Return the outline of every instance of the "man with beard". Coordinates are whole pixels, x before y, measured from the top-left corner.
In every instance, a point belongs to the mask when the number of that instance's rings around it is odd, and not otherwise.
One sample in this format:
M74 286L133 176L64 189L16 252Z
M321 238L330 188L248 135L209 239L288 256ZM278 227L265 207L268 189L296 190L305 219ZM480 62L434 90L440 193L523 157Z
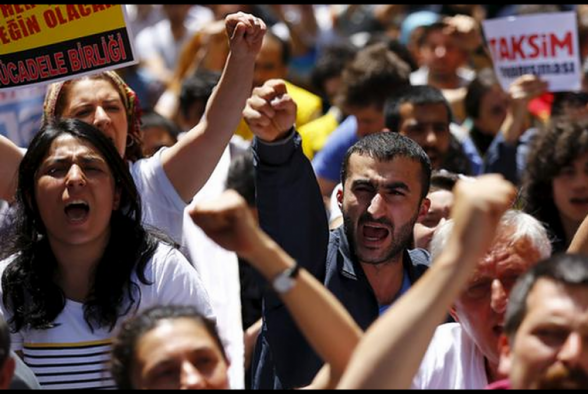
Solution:
M243 114L256 137L253 143L256 169L257 207L262 228L303 266L322 282L342 303L361 327L365 329L421 276L429 264L429 254L422 250L408 251L414 224L419 216L426 214L429 207L427 196L431 169L429 158L417 143L397 133L378 133L365 137L350 148L345 157L341 177L343 188L338 197L345 224L329 234L325 209L312 167L302 151L300 137L292 126L295 121L296 105L287 93L282 80L271 80L253 91ZM253 366L253 388L290 388L308 385L323 364L299 332L283 304L274 293L266 291L264 295L263 326L255 351ZM285 279L279 275L274 283L274 290L285 293L289 288L275 285ZM292 275L284 275L291 281Z
M410 86L394 92L387 100L384 108L385 124L386 128L393 132L397 132L414 140L423 148L429 157L433 169L437 170L444 169L454 173L470 175L479 175L482 171L482 164L481 159L471 139L467 136L463 137L460 142L450 129L452 118L451 108L440 90L431 86L424 85L420 86Z
M588 288L588 258L580 255L566 254L559 254L539 263L523 276L512 291L506 315L505 334L501 338L500 372L509 377L509 380L499 382L490 388L537 389L588 389Z

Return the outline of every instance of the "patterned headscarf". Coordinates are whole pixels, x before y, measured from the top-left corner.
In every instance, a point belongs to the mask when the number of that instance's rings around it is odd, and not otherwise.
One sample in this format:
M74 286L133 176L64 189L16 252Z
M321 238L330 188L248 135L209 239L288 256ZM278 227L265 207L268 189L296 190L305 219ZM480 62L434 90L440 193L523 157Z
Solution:
M98 74L50 84L45 97L44 105L43 124L52 119L56 116L56 108L64 86L84 78L97 79L103 79L109 81L118 91L125 107L128 121L128 126L127 146L125 150L125 159L129 160L134 162L142 157L141 149L142 141L140 130L141 114L141 108L136 94L116 72L112 71L106 71Z

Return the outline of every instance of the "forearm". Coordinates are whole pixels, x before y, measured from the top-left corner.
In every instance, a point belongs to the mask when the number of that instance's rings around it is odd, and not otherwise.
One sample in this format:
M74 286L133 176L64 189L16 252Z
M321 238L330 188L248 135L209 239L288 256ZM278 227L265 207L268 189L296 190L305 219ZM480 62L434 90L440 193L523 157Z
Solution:
M506 117L500 129L504 136L505 142L510 144L515 145L525 130L527 121L526 117L528 113L525 102L525 104L517 106L508 112Z
M237 127L241 118L243 109L251 91L254 63L254 57L234 59L230 54L218 85L209 100L207 108L201 122L191 130L175 145L163 153L162 158L166 174L182 198L189 202L206 182L216 166L234 131Z
M241 56L237 58L231 53L229 53L221 78L208 103L203 119L208 125L209 129L207 133L208 137L219 139L223 141L228 141L237 127L242 117L242 112L245 106L246 100L250 97L251 93L255 60L255 56ZM220 138L213 132L215 131L222 134L222 138Z
M567 250L567 253L578 253L588 255L588 216L586 216L577 230Z
M435 262L425 275L379 319L368 329L358 347L338 388L396 389L409 388L437 326L442 323L452 302L458 294L462 284L467 280L468 271L456 264L464 258L469 258L465 253L446 251Z
M280 296L287 307L296 323L318 355L327 363L331 365L331 375L340 376L346 367L351 355L361 336L361 330L344 308L334 296L306 270L301 269L295 284L291 290ZM295 262L288 254L273 241L264 234L261 246L247 258L260 272L268 281L272 281L276 275L288 268L294 266Z

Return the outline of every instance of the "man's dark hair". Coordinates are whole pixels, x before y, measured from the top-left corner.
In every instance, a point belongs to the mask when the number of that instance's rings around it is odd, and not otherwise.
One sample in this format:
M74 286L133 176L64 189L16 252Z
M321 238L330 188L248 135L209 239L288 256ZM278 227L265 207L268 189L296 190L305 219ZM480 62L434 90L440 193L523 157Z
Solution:
M143 112L141 120L141 129L152 127L162 128L176 141L180 131L177 125L169 119L155 111L149 110Z
M398 132L400 128L401 120L400 110L403 104L409 103L415 106L438 104L443 104L446 110L448 119L448 125L452 120L452 113L450 105L440 90L434 87L426 85L421 85L417 86L409 86L399 90L388 96L384 108L385 124L388 129L393 132Z
M208 71L199 71L183 81L181 87L179 98L179 108L181 113L184 117L189 118L192 104L197 101L202 101L205 106L219 80L220 76L220 72Z
M317 59L316 63L312 69L310 78L312 87L320 96L327 98L324 89L324 82L330 79L341 75L346 65L350 63L357 52L357 48L346 40L345 42L326 46L321 52Z
M373 45L380 42L385 43L389 50L391 51L401 58L410 68L411 72L417 71L419 67L417 63L409 49L398 39L394 39L389 36L386 32L376 32L370 36L366 44L368 46Z
M254 208L256 204L255 199L255 170L253 162L253 156L252 152L249 148L244 154L239 155L234 159L232 161L229 167L226 183L226 188L236 190L246 201L249 206Z
M566 254L560 253L541 261L519 278L510 295L507 309L505 317L505 325L504 329L509 338L513 339L527 312L527 299L534 286L540 278L545 278L564 285L577 286L588 286L588 257L578 254Z
M337 99L337 105L343 109L358 107L363 108L371 106L382 108L390 92L410 84L409 80L410 70L409 66L394 53L382 42L368 47L358 52L352 62L343 70L341 89Z
M443 169L441 170L436 170L432 171L430 184L430 188L429 192L432 192L440 190L452 191L455 185L459 179L459 175L448 171Z
M381 132L368 135L361 139L348 149L344 159L341 174L341 181L344 188L347 175L350 158L354 153L363 156L368 156L379 161L387 162L399 157L404 157L421 163L421 199L425 198L429 191L431 172L431 163L426 153L416 142L409 138L396 133L386 132Z

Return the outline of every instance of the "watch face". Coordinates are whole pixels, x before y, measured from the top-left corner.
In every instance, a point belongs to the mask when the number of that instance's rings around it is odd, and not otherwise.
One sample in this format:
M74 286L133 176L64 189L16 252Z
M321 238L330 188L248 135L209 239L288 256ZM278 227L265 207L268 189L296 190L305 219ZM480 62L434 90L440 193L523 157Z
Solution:
M288 276L280 275L274 280L273 285L275 291L279 293L283 293L288 291L292 288L294 284L294 280Z

